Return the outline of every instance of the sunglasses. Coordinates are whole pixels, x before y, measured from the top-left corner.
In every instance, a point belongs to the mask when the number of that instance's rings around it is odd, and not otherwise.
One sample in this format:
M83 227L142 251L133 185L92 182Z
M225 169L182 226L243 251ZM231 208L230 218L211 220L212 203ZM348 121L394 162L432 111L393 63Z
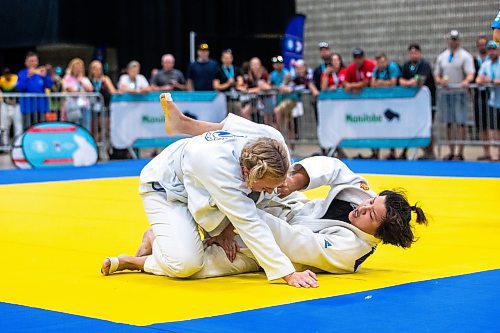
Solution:
M282 56L276 56L278 57L274 57L271 59L272 63L283 63L284 61Z

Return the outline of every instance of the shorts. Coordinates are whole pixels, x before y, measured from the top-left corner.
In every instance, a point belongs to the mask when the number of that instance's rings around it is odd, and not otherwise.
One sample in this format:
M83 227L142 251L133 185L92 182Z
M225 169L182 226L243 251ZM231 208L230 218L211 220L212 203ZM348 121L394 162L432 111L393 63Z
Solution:
M488 125L488 107L487 102L489 97L487 90L475 90L474 99L474 121L476 130L480 131L486 129Z
M440 114L440 118L443 123L449 124L453 123L465 125L467 121L467 92L462 90L444 90L440 92L440 97L438 103L438 110Z
M260 98L259 99L257 105L257 109L263 113L264 114L273 114L274 110L274 107L276 103L275 100L275 96L267 95L269 96L264 96Z
M492 131L494 129L499 130L500 128L500 108L489 107L489 127Z

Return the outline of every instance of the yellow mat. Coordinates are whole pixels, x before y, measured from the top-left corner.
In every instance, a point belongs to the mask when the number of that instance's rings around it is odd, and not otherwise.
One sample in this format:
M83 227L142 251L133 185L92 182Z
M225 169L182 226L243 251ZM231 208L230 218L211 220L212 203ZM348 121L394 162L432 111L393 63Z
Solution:
M500 200L500 179L478 179L367 175L370 185L377 191L388 188L405 187L412 202L418 200L431 218L429 227L419 227L415 230L421 239L408 251L389 246L380 246L374 255L367 260L359 273L350 275L319 275L319 289L296 289L283 285L268 284L262 273L195 281L177 280L137 273L129 273L103 277L98 272L104 256L135 253L143 232L148 226L140 198L137 193L138 178L125 178L8 185L0 186L0 252L6 254L0 279L0 301L36 307L125 323L140 325L209 316L316 298L332 296L404 283L486 270L500 267L500 245L497 239L500 232L500 218L497 211ZM327 193L325 188L308 192L309 197L322 197Z

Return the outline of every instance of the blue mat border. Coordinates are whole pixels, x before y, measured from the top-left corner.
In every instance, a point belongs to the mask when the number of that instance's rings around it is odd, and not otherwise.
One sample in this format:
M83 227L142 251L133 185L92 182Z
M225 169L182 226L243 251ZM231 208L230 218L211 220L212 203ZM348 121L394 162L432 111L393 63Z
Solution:
M355 172L369 174L383 174L450 177L471 177L500 178L500 163L445 161L385 161L363 160L342 160ZM0 184L10 184L89 179L124 177L131 177L138 176L141 170L151 159L115 161L103 163L88 167L64 167L48 169L13 170L0 170Z
M59 312L0 302L0 326L5 333L18 332L40 332L44 333L61 332L127 332L136 333L159 332L172 332L195 333L208 331L221 333L246 332L294 332L303 331L310 332L377 331L389 333L407 331L418 333L423 332L487 332L500 326L497 303L500 293L497 283L500 279L500 268L487 271L405 284L367 291L264 308L205 318L155 324L146 326L136 326Z

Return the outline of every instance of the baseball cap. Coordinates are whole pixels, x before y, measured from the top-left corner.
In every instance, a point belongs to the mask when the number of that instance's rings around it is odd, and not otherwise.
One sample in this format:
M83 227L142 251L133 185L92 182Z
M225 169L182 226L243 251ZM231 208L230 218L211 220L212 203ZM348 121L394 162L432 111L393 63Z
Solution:
M327 48L328 50L329 46L329 43L325 41L321 41L318 45L318 46L321 50L321 48Z
M271 59L272 63L283 63L284 61L282 56L281 55L277 55L279 56L276 56Z
M495 41L492 40L488 41L488 42L486 46L487 49L496 49L498 48L498 44Z
M354 48L352 52L352 56L355 57L360 57L364 56L364 52L363 49L359 48Z
M450 33L449 38L454 39L460 39L460 35L458 31L456 30L451 30Z
M200 45L199 43L198 50L209 50L209 45L206 43L201 43Z

